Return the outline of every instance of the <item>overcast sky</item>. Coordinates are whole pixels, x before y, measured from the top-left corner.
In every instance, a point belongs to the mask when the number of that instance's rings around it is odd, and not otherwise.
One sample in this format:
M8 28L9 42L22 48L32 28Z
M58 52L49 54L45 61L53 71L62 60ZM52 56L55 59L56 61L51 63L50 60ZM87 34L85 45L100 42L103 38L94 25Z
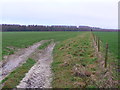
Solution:
M27 24L37 25L35 24L44 25L74 25L79 26L81 25L98 27L105 28L118 28L118 1L120 0L0 0L0 5L2 9L1 8L0 14L2 14L2 18L0 18L0 23L7 24L24 24L29 25Z

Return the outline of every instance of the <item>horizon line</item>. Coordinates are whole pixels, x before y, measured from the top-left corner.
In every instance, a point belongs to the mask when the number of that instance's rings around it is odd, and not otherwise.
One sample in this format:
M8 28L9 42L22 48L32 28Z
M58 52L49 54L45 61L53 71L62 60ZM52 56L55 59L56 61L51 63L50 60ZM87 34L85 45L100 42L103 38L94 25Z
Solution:
M95 26L87 25L69 25L65 24L67 25L63 24L64 25L60 24L62 25L58 24L59 25L55 24L56 25L52 24L51 25L45 24L16 24L18 23L14 24L16 23L11 24L10 22L10 24L6 23L6 25L21 25L19 26L26 25L24 26L34 25L41 26L39 25L44 26L77 26L75 27L83 26L95 28L104 29L120 29L118 28L103 28ZM5 23L3 24L4 23L1 24L0 22L0 25L5 25Z

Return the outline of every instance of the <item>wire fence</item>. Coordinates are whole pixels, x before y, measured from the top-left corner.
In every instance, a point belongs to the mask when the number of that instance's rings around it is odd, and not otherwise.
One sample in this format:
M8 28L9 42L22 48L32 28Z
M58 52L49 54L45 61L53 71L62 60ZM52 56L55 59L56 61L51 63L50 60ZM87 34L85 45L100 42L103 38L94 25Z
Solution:
M101 52L101 46L100 48L101 44L100 41L101 43L100 37L97 36L91 31L92 36L97 47L98 52ZM105 48L105 50L104 63L104 67L107 68L108 55L108 52L109 46L107 42L104 48Z

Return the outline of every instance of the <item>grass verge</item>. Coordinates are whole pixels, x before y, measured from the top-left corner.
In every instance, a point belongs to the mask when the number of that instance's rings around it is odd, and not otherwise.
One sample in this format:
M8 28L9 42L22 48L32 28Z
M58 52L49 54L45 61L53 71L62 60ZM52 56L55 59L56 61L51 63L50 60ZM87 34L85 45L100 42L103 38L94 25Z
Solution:
M93 39L90 33L83 33L83 34L78 36L74 38L68 39L62 42L56 46L53 53L54 53L53 59L52 68L54 74L52 83L52 87L55 88L101 88L113 88L111 87L115 88L118 86L116 73L115 69L116 70L115 66L112 64L116 63L114 61L116 60L114 56L112 56L109 52L108 57L108 67L106 70L103 66L104 62L104 56L105 52L104 48L101 43L101 53L103 54L103 58L101 59L98 58L93 44Z
M53 88L83 88L88 86L93 87L97 87L93 84L90 84L90 77L91 73L95 72L96 70L96 66L94 64L97 58L94 55L94 48L92 46L91 37L89 33L85 33L82 35L80 35L74 38L69 39L62 42L56 46L53 53L54 53L54 60L52 64L52 68L54 75L52 83Z
M4 83L3 89L6 88L15 88L19 83L22 79L23 77L24 79L25 75L29 70L35 63L35 60L31 59L29 59L25 62L27 63L25 63L21 66L16 69L12 72L11 72L9 76L8 76L3 80L1 81L2 85Z
M39 49L45 49L51 42L52 41L48 41L44 43L45 44L40 45Z

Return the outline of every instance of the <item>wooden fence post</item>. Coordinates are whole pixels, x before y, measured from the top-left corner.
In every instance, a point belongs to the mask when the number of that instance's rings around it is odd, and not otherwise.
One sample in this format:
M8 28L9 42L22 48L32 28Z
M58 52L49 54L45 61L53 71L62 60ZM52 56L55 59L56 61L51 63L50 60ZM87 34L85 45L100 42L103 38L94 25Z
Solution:
M108 43L106 43L106 47L105 58L105 69L107 67L107 63L108 55Z
M100 50L100 40L98 36L98 53Z
M96 46L98 46L98 37L96 35Z

